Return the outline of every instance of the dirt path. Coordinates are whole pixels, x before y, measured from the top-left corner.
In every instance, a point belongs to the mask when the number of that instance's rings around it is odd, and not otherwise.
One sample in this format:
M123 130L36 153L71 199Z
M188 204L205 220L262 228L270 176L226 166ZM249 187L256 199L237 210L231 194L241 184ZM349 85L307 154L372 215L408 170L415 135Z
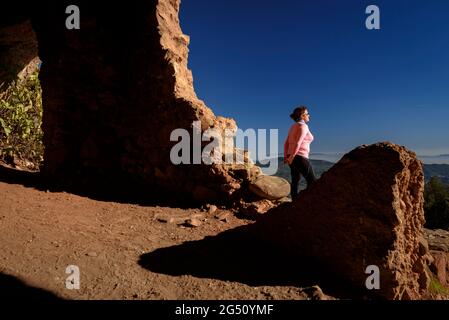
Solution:
M294 285L250 285L222 276L215 277L213 272L183 274L182 269L175 272L153 271L138 264L143 254L150 254L158 249L175 247L189 241L201 241L208 236L214 236L228 229L251 223L231 215L228 222L223 222L213 217L218 213L206 214L206 219L200 227L192 228L159 221L157 216L164 215L183 216L201 213L201 209L181 209L155 206L151 207L94 200L69 193L41 191L29 186L0 180L0 295L24 295L27 289L40 288L61 298L74 299L303 299L307 297L306 292ZM68 290L64 280L69 276L65 272L68 265L77 265L80 270L80 290ZM172 255L171 260L165 262L174 268L177 266L177 256ZM164 262L164 253L156 258ZM189 256L182 256L183 261L189 260Z

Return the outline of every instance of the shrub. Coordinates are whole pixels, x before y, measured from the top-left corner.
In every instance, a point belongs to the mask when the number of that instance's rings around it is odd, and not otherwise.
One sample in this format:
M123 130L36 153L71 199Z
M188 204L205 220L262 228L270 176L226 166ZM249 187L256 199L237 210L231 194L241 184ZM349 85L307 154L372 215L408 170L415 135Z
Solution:
M432 229L449 229L449 187L443 184L440 179L436 177L432 177L425 187L424 200L424 206L426 222L425 227Z
M0 86L3 92L0 93L0 159L8 164L23 166L34 170L38 169L43 160L43 149L41 124L42 120L42 92L37 71L23 81L14 81L7 86L6 89L2 89L5 85Z
M432 273L429 273L431 279L429 287L429 293L439 295L448 295L449 293L449 289L444 286L438 279L437 276Z

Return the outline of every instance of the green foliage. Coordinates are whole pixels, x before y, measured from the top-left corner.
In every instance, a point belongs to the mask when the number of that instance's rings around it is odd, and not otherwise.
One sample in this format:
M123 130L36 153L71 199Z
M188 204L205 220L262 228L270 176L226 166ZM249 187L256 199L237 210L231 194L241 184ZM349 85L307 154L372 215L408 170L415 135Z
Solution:
M14 81L4 89L4 84L0 85L0 160L10 164L19 164L27 167L31 169L37 169L43 160L43 149L41 124L42 120L42 92L38 76L38 71L28 77L27 81Z
M430 273L431 277L430 285L429 288L429 292L433 294L444 295L448 295L449 293L449 289L442 285L438 279L434 274Z
M432 229L449 229L449 188L446 184L445 186L438 177L432 177L425 187L424 200L424 206L426 221L426 227Z

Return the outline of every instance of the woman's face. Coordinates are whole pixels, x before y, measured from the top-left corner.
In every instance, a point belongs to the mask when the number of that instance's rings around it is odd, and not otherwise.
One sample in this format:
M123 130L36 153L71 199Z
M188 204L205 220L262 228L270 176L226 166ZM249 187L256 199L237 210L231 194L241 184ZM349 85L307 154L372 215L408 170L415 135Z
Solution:
M301 119L302 117L302 121L303 119L305 122L309 122L310 120L310 115L307 109L302 115Z

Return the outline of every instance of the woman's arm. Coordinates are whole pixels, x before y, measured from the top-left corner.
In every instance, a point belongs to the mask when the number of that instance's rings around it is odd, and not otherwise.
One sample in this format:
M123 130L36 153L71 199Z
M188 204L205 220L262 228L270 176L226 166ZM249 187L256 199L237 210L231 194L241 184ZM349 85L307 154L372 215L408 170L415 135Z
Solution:
M289 143L287 152L288 156L287 160L286 162L290 165L293 160L295 155L296 155L300 148L307 133L307 129L304 125L298 124L293 126L292 133L292 138Z
M296 155L300 148L302 144L307 133L307 127L304 125L298 124L300 125L296 126L300 128L297 131L297 138L295 146L295 149L293 154Z

